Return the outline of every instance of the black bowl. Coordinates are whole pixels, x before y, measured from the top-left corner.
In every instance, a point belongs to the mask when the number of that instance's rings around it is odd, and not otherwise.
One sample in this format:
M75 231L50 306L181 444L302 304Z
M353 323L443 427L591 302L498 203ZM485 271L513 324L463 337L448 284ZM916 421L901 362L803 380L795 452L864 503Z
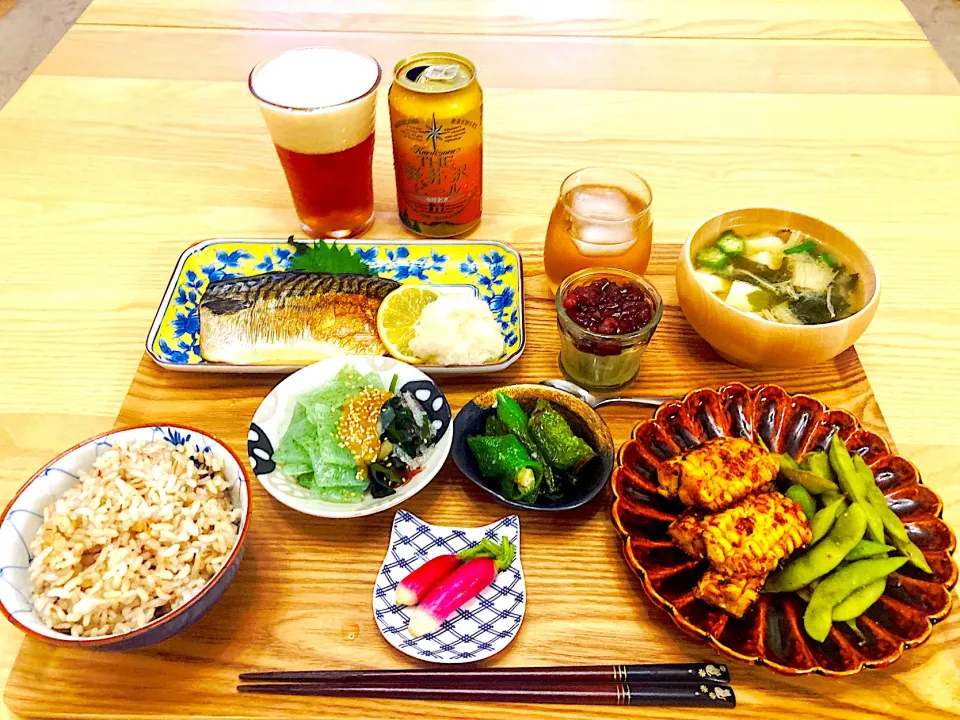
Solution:
M591 407L571 394L544 385L522 384L496 388L477 396L460 410L454 421L454 435L451 453L456 465L470 480L504 504L514 508L550 512L570 510L583 506L597 496L610 479L615 457L613 438L607 425ZM581 437L597 452L597 456L587 463L578 474L578 494L561 503L548 506L533 505L508 499L502 495L496 482L484 479L466 441L469 436L482 434L486 417L494 405L496 392L502 392L516 400L525 411L530 413L539 397L547 400L562 414L576 434Z

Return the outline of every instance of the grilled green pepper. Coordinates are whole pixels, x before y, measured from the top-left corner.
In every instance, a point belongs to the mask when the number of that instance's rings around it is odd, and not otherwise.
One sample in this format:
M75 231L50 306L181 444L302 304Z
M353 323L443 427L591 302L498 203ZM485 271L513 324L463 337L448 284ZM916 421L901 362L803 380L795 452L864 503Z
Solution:
M501 436L509 434L509 430L496 414L489 414L485 421L484 434L488 436Z
M513 500L532 503L536 500L543 474L541 464L531 458L530 454L513 434L499 436L472 436L467 438L467 443L477 461L481 473L486 479L501 480L504 495Z
M545 461L543 454L531 435L529 427L529 419L516 400L502 392L497 392L495 396L497 401L496 410L497 417L541 466L542 470L542 479L548 491L552 493L557 492L557 483L549 463Z
M597 454L581 437L576 436L562 415L545 400L538 399L534 410L531 414L529 424L530 434L547 463L555 469L568 471L575 474L587 462Z

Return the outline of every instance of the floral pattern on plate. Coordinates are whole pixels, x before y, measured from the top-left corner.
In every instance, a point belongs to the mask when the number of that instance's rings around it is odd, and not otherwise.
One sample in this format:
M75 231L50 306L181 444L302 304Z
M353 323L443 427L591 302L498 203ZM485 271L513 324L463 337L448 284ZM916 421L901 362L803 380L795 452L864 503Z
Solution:
M352 249L378 274L405 283L428 284L471 292L485 301L499 324L504 338L505 351L498 362L483 366L460 368L431 368L431 372L457 371L476 372L501 370L520 356L524 347L521 261L518 253L508 246L495 242L463 242L440 244L430 241L347 241L342 242ZM207 286L214 281L289 269L295 250L283 240L222 240L204 241L188 249L180 258L147 339L147 351L157 363L171 369L233 372L276 371L280 368L268 366L231 366L203 361L200 351L199 301Z

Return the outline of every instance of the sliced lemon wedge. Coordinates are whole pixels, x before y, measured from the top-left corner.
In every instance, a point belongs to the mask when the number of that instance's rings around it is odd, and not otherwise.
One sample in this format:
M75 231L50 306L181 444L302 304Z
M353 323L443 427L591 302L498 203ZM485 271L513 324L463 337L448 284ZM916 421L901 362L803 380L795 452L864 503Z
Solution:
M409 344L415 335L414 327L424 308L439 297L438 293L424 286L418 285L403 285L386 296L380 304L377 315L377 328L382 341L392 356L404 362L413 363L423 362L410 349Z

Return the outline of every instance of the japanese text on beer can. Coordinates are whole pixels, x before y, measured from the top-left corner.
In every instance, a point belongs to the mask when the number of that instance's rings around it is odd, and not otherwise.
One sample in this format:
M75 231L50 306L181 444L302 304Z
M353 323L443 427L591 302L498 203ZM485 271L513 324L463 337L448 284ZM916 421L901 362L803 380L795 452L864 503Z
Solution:
M474 66L466 59L450 53L423 53L409 57L397 65L389 99L399 213L402 221L411 231L430 237L449 237L465 233L474 228L480 220L482 197L482 92L476 78Z

